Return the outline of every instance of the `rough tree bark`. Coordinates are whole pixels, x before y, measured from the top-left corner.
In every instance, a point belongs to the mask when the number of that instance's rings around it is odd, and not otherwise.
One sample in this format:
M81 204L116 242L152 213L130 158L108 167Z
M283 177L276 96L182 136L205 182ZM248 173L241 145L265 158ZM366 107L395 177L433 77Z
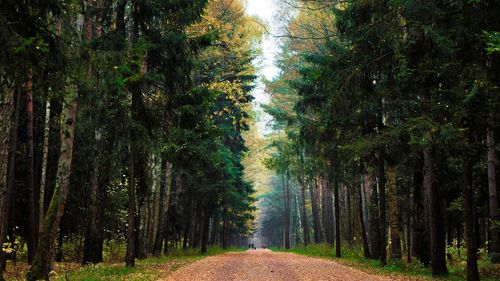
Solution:
M12 117L14 109L14 89L8 85L6 79L0 77L0 125L0 131L3 132L0 136L0 280L3 280L2 272L3 268L2 264L3 258L3 244L7 235L9 209L12 190L10 190L8 182L9 180L9 161L11 160L11 156L9 152L9 145L15 145L12 141L12 135L17 135L17 129Z
M487 165L488 175L489 197L490 237L490 253L492 253L492 262L496 263L500 263L500 227L493 227L500 222L500 214L498 210L497 185L496 180L496 166L497 162L495 150L495 142L494 138L495 132L493 119L491 116L488 121L487 136Z
M424 188L427 194L430 225L430 236L432 271L433 276L446 275L448 272L446 264L446 250L443 218L441 211L441 198L439 188L437 185L434 173L434 157L432 149L430 147L426 147L423 152L424 164Z
M337 223L334 221L333 206L333 191L330 185L333 184L325 179L320 179L322 195L321 197L322 199L322 222L324 234L325 239L327 244L331 245L333 247L335 239L334 223Z
M161 158L153 154L153 158L152 161L153 165L152 170L152 175L153 201L152 205L153 209L151 220L151 226L149 238L150 239L149 244L150 248L149 251L153 254L156 238L160 224L161 200L162 178L161 172L162 170L162 163Z
M388 190L388 195L387 193L388 200L390 228L391 248L391 259L401 259L402 255L401 250L401 239L399 219L398 214L397 191L397 170L395 166L389 166L387 170L388 180L387 184Z
M468 151L464 151L464 188L463 192L464 200L465 235L465 237L467 248L467 265L466 267L467 281L479 281L479 273L477 263L477 253L478 249L477 246L476 229L474 224L475 218L474 198L473 183L473 178L472 163Z
M164 172L164 180L162 186L160 190L160 211L158 221L158 232L156 236L154 249L153 253L155 256L159 256L161 252L163 240L164 240L167 230L168 220L168 212L170 204L170 191L172 186L173 174L173 167L171 163L165 161L163 166Z
M74 135L76 122L77 104L77 91L73 87L69 86L62 113L61 128L61 149L57 173L56 185L41 228L38 244L38 249L32 265L29 270L26 277L27 281L33 281L43 279L48 279L48 275L51 270L51 266L55 249L54 246L55 239L58 237L59 225L63 214L67 196L69 191L69 180L70 182Z
M26 118L26 161L27 171L26 175L27 195L27 233L28 255L28 261L31 265L35 256L37 244L37 231L38 229L36 221L34 175L34 150L33 127L33 72L31 68L29 68L26 74L26 78L24 86L24 90L26 95L26 112L25 110Z
M378 206L379 202L378 197L377 186L373 175L367 173L364 178L365 187L367 198L368 205L369 223L369 233L370 249L371 257L374 259L379 258L381 250L380 243L380 228Z
M136 130L133 123L135 119L135 115L134 111L136 100L137 91L133 91L132 95L131 116L131 120L129 136L129 145L128 190L128 222L127 237L126 266L129 267L134 267L135 263L137 248L136 241L137 241L136 237L138 228L137 225L137 200L136 189L137 173L136 169L137 145L135 142L137 141Z
M201 238L201 253L206 255L207 251L208 238L209 230L209 226L211 215L211 211L213 207L209 205L208 207L207 205L203 213L202 226L201 233L202 231Z
M306 246L310 243L309 230L307 215L306 206L306 190L305 192L306 187L305 184L302 180L300 184L301 186L301 208L302 222L304 241L304 245Z
M288 182L288 178L286 174L287 172L282 175L283 189L284 211L284 245L285 249L289 249L290 247L290 198Z
M151 175L150 152L145 149L141 149L139 153L140 156L136 154L137 164L135 171L139 171L139 181L137 186L138 218L138 226L136 251L138 260L147 258L149 248L150 248L149 244L150 240L148 237L151 233L151 221L153 209L152 207L153 203L153 193L151 179Z
M334 197L335 219L335 239L336 257L341 257L341 244L340 217L339 186L339 181L338 174L339 173L335 172L333 184L334 190Z
M104 207L102 202L106 196L106 190L108 182L108 178L107 173L110 165L109 160L105 161L98 161L105 157L100 156L103 152L98 148L94 148L94 152L97 157L93 159L90 169L92 172L90 178L88 207L87 210L87 223L85 227L83 257L82 264L93 263L98 263L103 261L102 252L103 244L104 240L102 226ZM92 3L89 1L85 2L87 15L85 16L86 22L86 31L85 38L88 42L94 38L101 37L102 32L103 10L103 4L102 0L97 0ZM101 136L96 128L91 128L93 141L97 144L100 140ZM93 79L94 73L92 66L90 64L87 69L87 78L89 81ZM90 12L91 4L97 11L94 25ZM107 145L105 151L110 151L109 147L113 145L111 141ZM103 172L99 174L99 168ZM95 29L95 37L94 36L94 27Z
M351 219L352 219L351 200L351 189L348 185L343 185L345 192L345 197L346 195L345 202L347 213L347 222L346 226L347 230L347 238L350 249L353 245L354 232L353 228L354 224Z
M222 248L225 249L228 247L227 234L228 219L227 218L227 211L224 207L222 214L223 221L221 235L222 244Z
M408 262L412 262L412 255L411 251L412 247L412 217L413 207L411 203L411 194L412 190L411 186L407 188L406 197L406 201L408 205L408 207L406 215L406 251L407 260Z
M378 175L379 201L379 208L380 230L380 260L382 265L387 265L387 252L386 248L387 244L386 223L386 185L385 164L383 158L378 158Z
M371 257L366 230L365 220L363 212L363 198L362 194L363 190L362 184L358 190L359 200L358 209L359 207L359 217L360 221L361 235L363 246L363 250L364 256L365 258L369 258Z
M129 151L129 160L128 183L128 222L127 237L126 260L126 267L135 267L135 256L136 216L136 193L135 195L136 184L134 167L135 157L133 149L130 144Z
M43 146L42 165L41 178L39 196L39 219L40 227L43 220L45 209L45 194L47 175L47 168L49 144L50 124L50 109L51 105L48 99L46 103L45 121L43 139Z
M317 191L316 185L319 183L315 180L313 184L309 184L309 189L311 201L312 215L313 220L314 236L314 243L318 244L322 242L322 230L319 212L317 196L316 195L316 189Z
M423 184L422 164L415 168L413 179L413 225L413 233L412 254L425 266L429 265L431 259L429 251L430 247L428 226L429 224L429 219L428 204L424 204L426 200L425 192Z

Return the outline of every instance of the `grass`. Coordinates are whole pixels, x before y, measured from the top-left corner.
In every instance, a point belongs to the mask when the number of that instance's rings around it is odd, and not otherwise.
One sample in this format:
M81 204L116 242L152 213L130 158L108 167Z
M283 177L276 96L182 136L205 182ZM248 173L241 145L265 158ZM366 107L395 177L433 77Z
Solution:
M431 280L432 276L430 268L422 266L415 258L412 262L388 260L388 265L382 266L379 260L368 259L364 258L362 248L360 247L354 247L351 249L347 247L342 247L342 258L335 258L335 249L323 244L315 244L317 245L299 246L288 250L277 248L270 248L274 251L290 252L307 256L317 257L331 259L346 265L351 266L366 272L384 275L397 275L416 276ZM463 258L466 254L463 249L459 254L455 253L451 253L452 261L448 261L449 276L438 278L441 280L448 280L452 281L465 280L466 278L464 269L466 264ZM492 264L484 253L483 258L479 260L478 263L481 274L481 280L486 281L495 281L500 280L500 266Z
M207 255L201 255L197 249L191 249L184 251L180 250L167 256L156 258L150 258L142 260L137 260L135 268L127 268L123 262L119 263L103 263L95 265L81 266L78 264L65 262L56 264L51 275L51 280L63 281L67 280L76 281L119 281L123 280L138 281L143 281L156 280L171 273L179 268L208 256L221 254L232 251L242 251L245 249L235 248L223 249L219 247L209 247ZM16 265L10 265L6 273L6 280L24 280L24 276L28 268L27 264L19 263Z

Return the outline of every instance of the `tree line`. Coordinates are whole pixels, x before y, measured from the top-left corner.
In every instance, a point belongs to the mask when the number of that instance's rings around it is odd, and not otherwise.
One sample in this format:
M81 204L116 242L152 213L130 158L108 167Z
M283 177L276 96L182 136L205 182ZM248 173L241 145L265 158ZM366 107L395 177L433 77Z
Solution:
M247 130L256 70L253 64L260 31L245 13L243 3L229 0L163 1L125 0L61 1L21 1L1 0L0 6L0 91L0 278L8 260L23 259L23 247L27 246L26 260L31 264L26 280L48 279L54 261L71 260L85 264L102 262L106 244L126 244L126 265L135 266L135 260L189 248L200 249L204 254L210 244L224 247L246 244L245 236L253 230L253 185L244 179L242 159L247 151L242 133ZM75 250L65 252L71 242Z
M480 247L487 249L486 257L494 263L500 262L500 232L496 176L498 149L495 139L498 135L500 53L498 41L500 2L487 0L467 1L375 1L352 0L348 1L292 1L296 11L291 21L283 29L286 33L278 63L281 71L278 77L266 83L272 99L266 110L273 116L275 133L270 136L270 156L266 161L267 166L276 171L273 190L264 196L263 232L269 243L287 248L296 244L325 243L334 246L337 258L342 256L341 244L360 245L366 258L377 259L384 265L388 260L413 259L431 268L433 276L448 275L447 249L464 247L467 254L466 272L468 280L479 280L478 261Z

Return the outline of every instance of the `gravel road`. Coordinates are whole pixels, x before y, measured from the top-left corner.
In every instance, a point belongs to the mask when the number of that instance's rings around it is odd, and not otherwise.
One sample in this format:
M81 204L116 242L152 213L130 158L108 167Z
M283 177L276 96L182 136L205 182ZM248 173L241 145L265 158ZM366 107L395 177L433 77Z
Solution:
M373 281L400 280L422 280L415 277L395 276L386 276L374 275L328 260L303 256L289 253L273 252L269 250L262 249L243 252L237 252L208 257L192 264L183 267L161 280L164 281L227 281L231 280L246 281L263 281L267 280L272 281L294 281L299 280L324 281L328 280L349 281Z

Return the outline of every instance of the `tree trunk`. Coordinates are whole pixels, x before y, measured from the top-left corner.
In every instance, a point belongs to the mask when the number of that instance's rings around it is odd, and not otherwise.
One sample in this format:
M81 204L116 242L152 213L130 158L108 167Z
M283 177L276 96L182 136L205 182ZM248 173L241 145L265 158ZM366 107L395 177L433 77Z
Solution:
M129 142L128 185L128 218L127 239L126 262L126 267L135 267L135 263L137 248L137 242L136 238L137 232L137 199L136 190L137 182L136 184L137 174L136 168L137 154L137 140L135 124L136 115L134 111L136 107L137 97L137 90L133 89L132 92L132 98L130 114Z
M160 212L158 220L158 232L156 236L155 245L153 253L155 256L159 256L161 252L162 243L167 231L168 220L168 213L170 205L170 196L173 178L173 167L171 163L165 161L164 168L164 180L161 188L160 201Z
M428 229L429 223L429 219L428 204L424 204L426 200L425 190L423 184L423 178L422 167L421 165L415 169L413 177L413 226L413 235L412 252L415 257L425 266L429 265L431 260L430 253L429 233Z
M63 233L61 229L64 224L62 221L60 224L60 229L58 234L56 250L55 261L58 262L62 262L63 258L63 251L64 237Z
M475 212L474 203L472 165L468 154L465 151L464 160L464 189L463 193L464 199L464 207L465 229L465 236L467 247L467 264L466 269L467 277L467 281L479 281L479 273L477 263L477 242L474 223Z
M389 166L387 171L388 179L387 185L388 187L388 201L389 213L391 240L391 259L401 259L402 255L401 250L401 239L399 219L398 214L397 191L397 171L395 166Z
M106 201L108 192L108 186L110 182L110 178L108 172L111 168L112 163L108 157L104 156L103 161L99 164L101 172L98 171L97 167L97 163L93 163L94 167L94 171L90 178L89 200L87 216L88 221L85 227L84 250L82 264L92 263L98 263L103 261L104 228L103 228L106 205ZM104 151L110 151L114 145L113 141L107 138Z
M424 164L424 188L426 191L429 205L430 233L430 239L432 258L432 272L433 276L446 275L448 272L446 264L446 250L443 218L441 212L441 198L439 188L434 177L434 156L431 148L428 147L423 150Z
M50 120L50 102L48 99L46 103L45 122L43 140L43 147L42 166L41 177L39 197L39 219L40 225L43 220L45 211L45 194L47 174L48 151L49 147Z
M189 204L186 209L187 215L186 213L186 218L184 230L183 246L183 250L187 250L188 242L192 244L191 238L192 240L191 234L190 236L192 226L192 222L194 215L192 193L188 188L189 195L188 193L188 201L187 203Z
M207 252L207 248L209 229L210 218L209 209L210 211L212 207L210 206L208 206L203 213L203 218L202 227L201 232L202 230L201 239L201 254L206 254Z
M358 188L359 198L359 215L361 231L361 236L363 245L363 249L364 257L366 258L370 258L371 256L369 247L368 242L368 240L366 232L365 220L363 212L363 198L362 194L363 190L363 186L360 186L360 188Z
M195 238L196 228L197 213L196 202L193 194L191 194L190 199L191 200L190 205L190 216L189 214L190 219L188 220L189 226L189 247L194 248L196 244Z
M126 263L127 267L135 267L135 255L136 251L135 247L136 237L136 211L135 176L134 165L135 157L133 149L131 144L129 150L129 158L128 193L128 219L127 240Z
M335 239L336 257L341 257L341 246L340 217L340 213L339 192L339 180L337 172L335 172L333 186L334 184L334 197L335 219Z
M152 161L153 165L152 170L152 175L153 183L152 181L153 193L153 201L152 205L153 209L151 220L150 239L149 243L150 249L148 250L152 253L154 249L156 238L158 234L159 226L160 226L161 198L162 181L161 179L162 163L161 158L153 154L153 158Z
M304 245L306 246L310 243L309 230L307 217L306 204L306 193L305 189L306 189L304 182L301 185L301 204L302 222L304 241Z
M384 160L380 157L378 165L378 175L379 201L379 208L380 230L380 259L382 266L387 264L387 245L386 222L386 192L385 190L386 186L385 165Z
M103 204L107 191L107 187L109 179L107 175L110 165L109 160L99 162L98 159L102 158L102 152L97 148L93 148L97 158L92 161L90 169L92 173L90 180L89 196L89 200L87 218L87 224L85 227L84 250L82 264L93 263L98 263L103 261L103 255L102 255L104 239L103 226L103 220L105 204ZM96 16L95 25L96 38L100 38L102 33L102 21L103 17L102 4L102 0L96 0L91 4L87 0L88 9L90 5L94 5L98 11ZM88 42L93 39L93 24L91 16L86 15L87 27L85 38ZM101 136L96 128L91 128L94 142L99 143ZM87 79L91 81L94 77L92 66L89 64L87 71ZM106 151L111 151L113 144L111 140L107 140ZM103 173L99 174L99 167Z
M322 239L322 231L318 205L318 202L316 194L316 189L317 191L316 185L319 183L315 181L314 185L309 184L309 189L311 201L312 213L313 222L314 234L314 243L317 244L321 243Z
M497 185L496 180L496 166L497 162L495 150L495 146L494 133L495 135L494 124L490 117L489 124L487 131L487 163L488 175L489 197L490 237L489 249L492 256L492 262L496 263L500 263L500 227L496 226L500 221L500 214L498 210Z
M71 88L66 98L63 110L61 124L61 146L57 174L56 185L41 228L40 237L38 243L38 249L34 261L27 274L26 279L29 281L33 281L41 279L48 279L48 275L51 270L51 265L54 253L54 244L55 240L58 236L59 226L64 210L66 200L69 190L75 127L76 123L77 103L77 91Z
M350 193L351 188L349 186L345 185L344 185L346 197L347 220L347 226L346 224L347 230L347 238L350 250L353 246L354 230L353 231L354 224L352 221L351 199L351 191Z
M147 258L148 251L149 247L148 243L149 241L148 236L150 232L150 221L152 209L152 189L150 178L150 152L142 146L142 141L138 136L133 139L141 142L141 145L136 142L137 148L135 156L135 166L134 170L137 175L138 184L136 186L137 209L136 250L136 258L141 259ZM139 92L133 95L139 100ZM134 120L140 120L139 118Z
M215 216L212 221L212 226L210 235L208 244L209 243L211 245L216 245L220 242L216 240L219 236L219 217L217 216Z
M222 248L225 249L228 247L227 238L227 226L228 222L227 215L227 211L228 210L224 209L222 215L223 221L221 235L222 244Z
M302 223L301 210L299 201L299 197L297 189L293 189L294 197L294 209L296 221L292 221L292 225L294 229L293 232L296 238L292 240L295 244L291 245L294 246L300 244L302 240L301 239L300 232L302 229Z
M197 248L200 246L201 238L203 223L203 208L202 202L198 201L195 201L196 210L195 214L195 218L193 221L193 227L192 240L191 247L193 248Z
M92 248L93 243L91 243L92 237L96 234L97 220L96 222L98 212L97 199L98 188L97 171L94 169L90 179L89 199L87 211L87 223L85 227L85 234L84 249L83 258L82 262L84 265L90 262L95 263L101 262L99 261L91 260L91 257L96 249Z
M411 238L412 236L412 213L413 211L411 203L411 186L407 189L406 198L406 202L408 205L408 207L406 215L406 223L407 221L406 228L406 248L407 262L412 262L412 254L411 256L412 242Z
M290 247L290 196L289 192L288 179L286 174L287 172L282 175L283 188L284 208L284 245L285 249L289 249Z
M333 184L325 179L320 179L322 195L321 197L322 199L322 222L326 243L333 247L335 239L334 223L336 223L334 219L333 208L333 191L330 185Z
M364 179L365 187L367 198L368 203L369 223L369 232L370 248L371 258L375 259L379 258L381 250L380 245L380 227L378 207L379 202L378 197L377 186L373 175L366 174Z
M37 231L38 229L36 221L34 175L34 151L33 128L33 75L31 67L27 72L24 88L26 96L26 136L27 140L26 145L26 160L27 172L26 176L27 194L27 232L28 254L28 261L31 265L35 256L37 244Z
M15 153L9 153L10 149L10 146L16 146L17 140L17 119L13 123L14 99L14 89L8 86L2 85L8 81L0 81L0 89L1 93L0 100L0 131L3 132L0 136L0 280L3 280L2 269L3 271L3 244L6 239L8 227L8 221L10 202L12 191L9 185L10 175L9 166L9 162L15 159ZM18 117L19 108L20 104L18 102L16 109L16 117ZM4 80L1 76L0 79Z

